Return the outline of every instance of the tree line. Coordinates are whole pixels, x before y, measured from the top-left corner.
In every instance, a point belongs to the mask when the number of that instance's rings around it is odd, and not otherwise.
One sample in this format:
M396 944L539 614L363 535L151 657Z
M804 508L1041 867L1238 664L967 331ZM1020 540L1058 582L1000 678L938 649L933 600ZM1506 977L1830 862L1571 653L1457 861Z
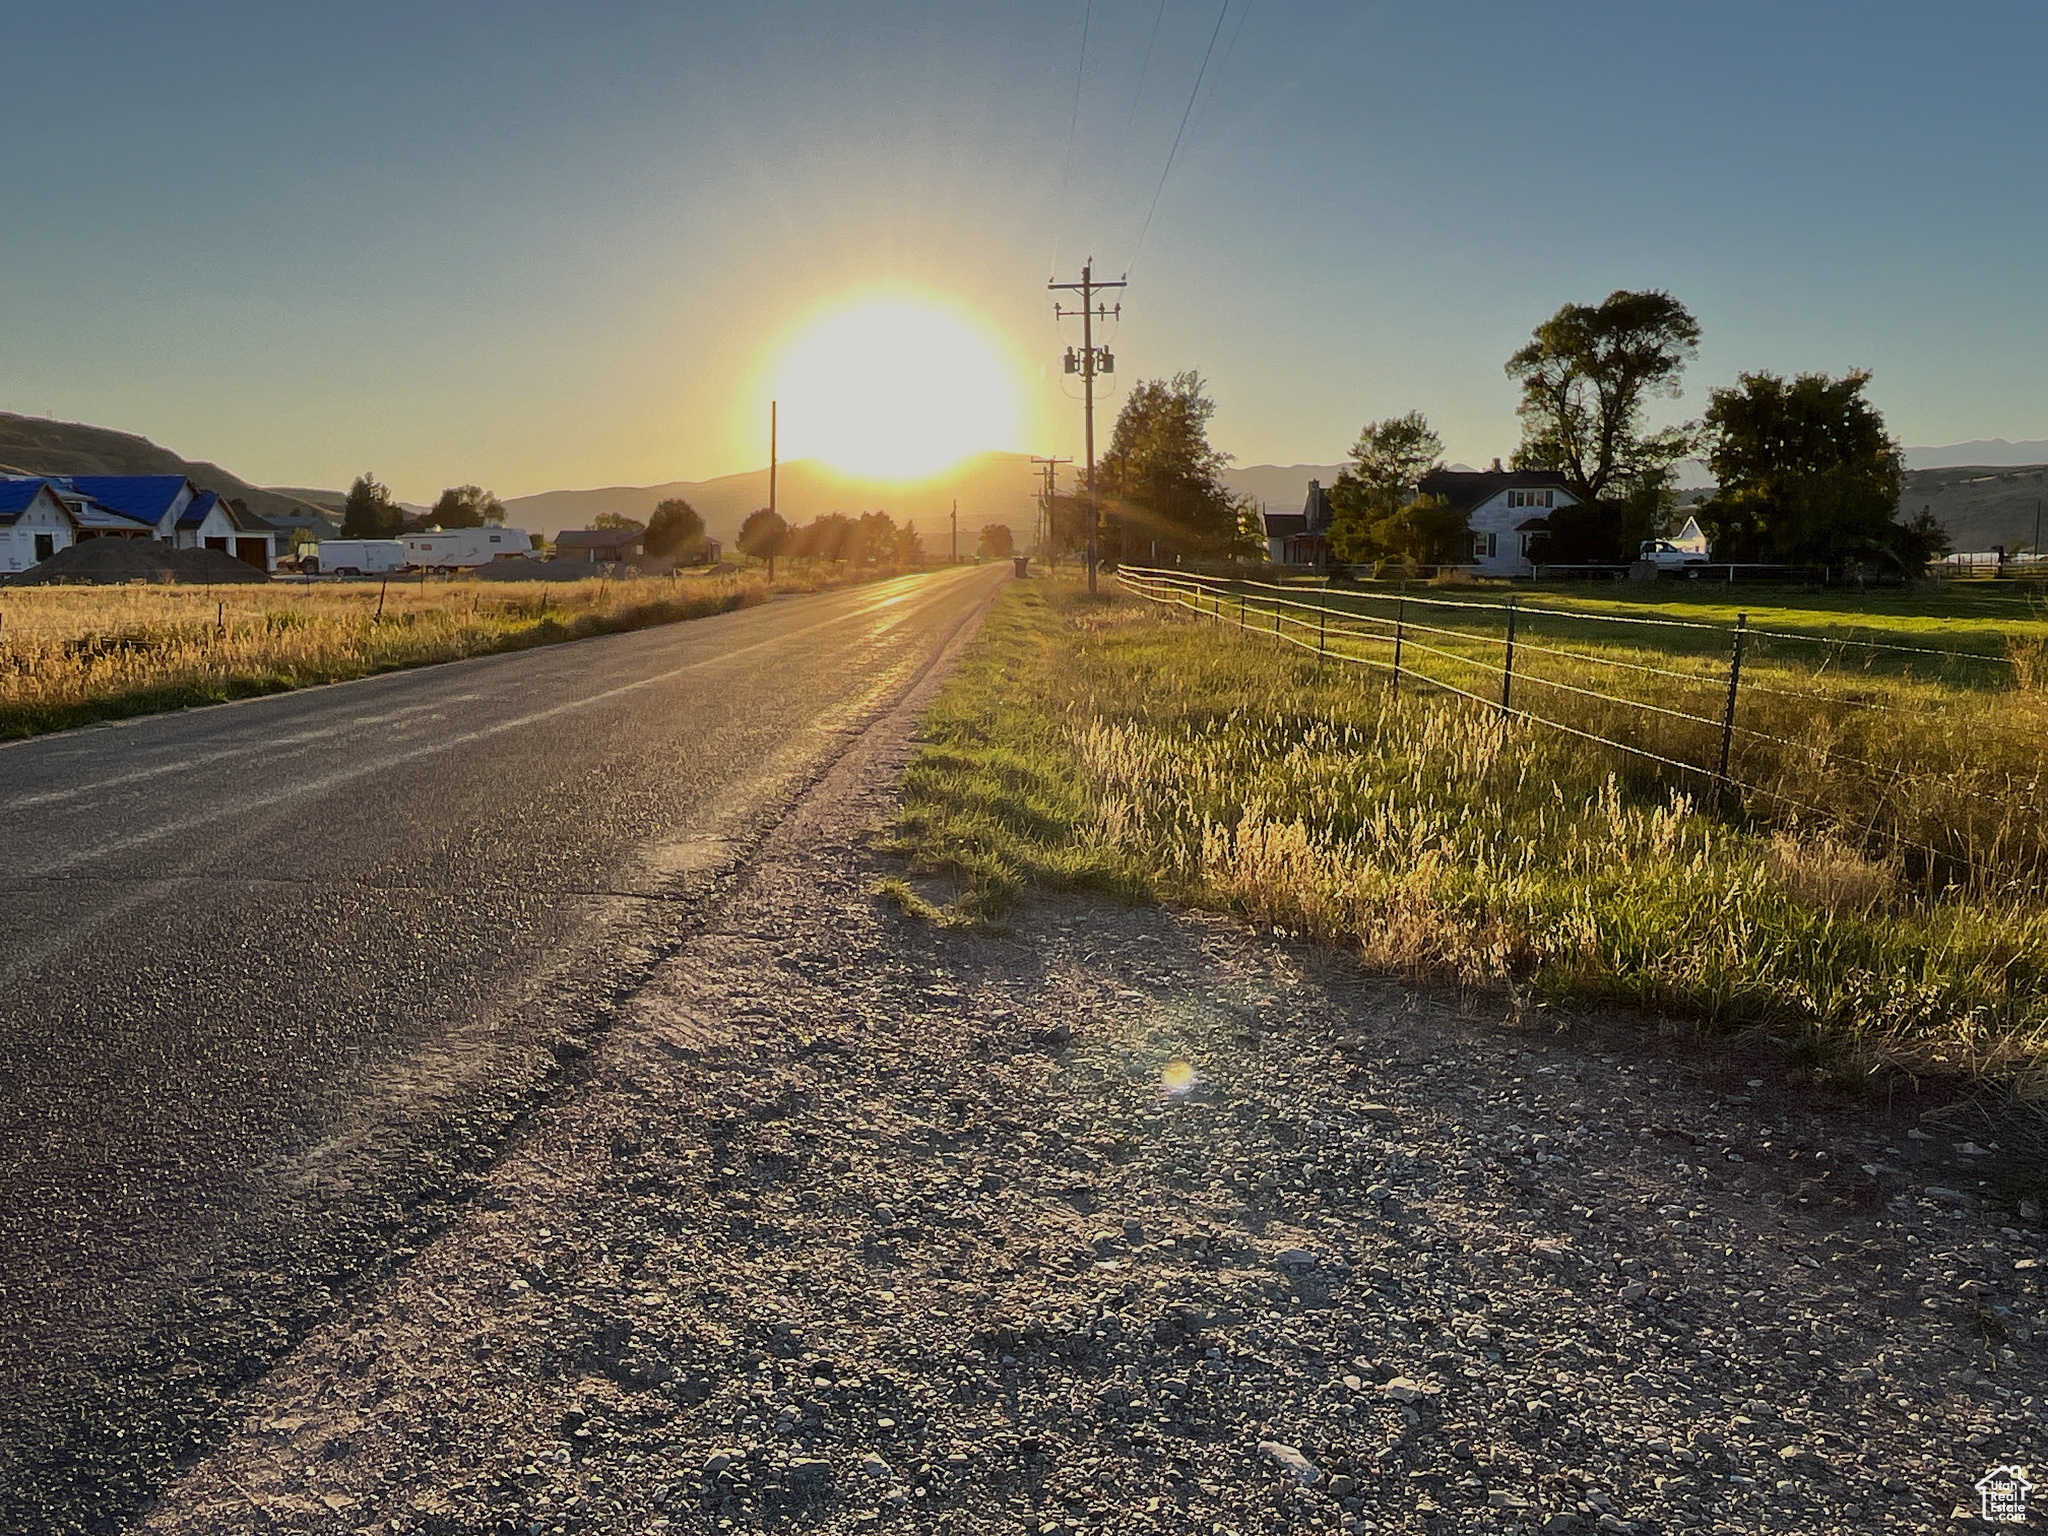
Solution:
M863 512L852 518L837 511L820 515L803 524L792 525L773 509L759 508L744 520L736 542L743 553L768 562L771 576L777 558L816 563L923 565L927 555L913 520L899 526L886 511Z
M1893 565L1912 575L1950 547L1946 534L1928 512L1902 523L1896 515L1904 473L1903 451L1866 395L1869 371L1785 377L1766 371L1740 373L1732 386L1715 387L1699 419L1650 430L1643 422L1650 399L1677 395L1685 366L1697 353L1701 327L1684 305L1667 292L1621 290L1596 305L1567 304L1540 325L1504 366L1521 389L1522 438L1511 467L1558 472L1580 505L1551 510L1542 559L1559 564L1623 561L1662 531L1675 503L1675 465L1686 456L1703 455L1718 487L1697 516L1720 559L1749 563L1832 564L1856 561ZM1330 494L1332 552L1345 561L1456 562L1470 549L1465 519L1444 499L1421 490L1429 474L1442 468L1442 442L1419 411L1366 424Z
M388 487L367 471L352 482L343 507L341 537L389 539L436 526L449 529L474 528L504 521L506 509L496 496L477 485L467 485L445 488L429 513L409 514L394 499Z
M428 513L409 515L393 498L389 488L367 471L352 483L344 504L340 536L346 538L396 538L434 528L463 529L503 523L507 514L503 503L489 491L471 484L445 489ZM650 556L680 558L697 553L706 544L706 526L700 514L683 498L670 498L658 504L647 524L618 513L600 513L592 525L599 528L622 528L645 532L643 547Z

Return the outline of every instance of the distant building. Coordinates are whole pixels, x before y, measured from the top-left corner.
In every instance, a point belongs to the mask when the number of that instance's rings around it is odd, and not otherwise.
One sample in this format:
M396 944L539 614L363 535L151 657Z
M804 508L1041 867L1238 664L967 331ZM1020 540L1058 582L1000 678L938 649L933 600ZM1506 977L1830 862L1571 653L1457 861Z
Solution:
M1465 512L1472 537L1471 557L1466 567L1481 575L1511 577L1533 575L1535 560L1549 531L1549 515L1559 508L1579 505L1579 498L1570 491L1564 474L1553 471L1516 471L1496 469L1488 471L1436 470L1422 477L1420 493L1443 497L1453 509Z
M1663 537L1683 552L1704 557L1710 554L1710 541L1696 518L1701 508L1695 505L1677 507L1668 519Z
M1302 512L1295 514L1265 514L1263 518L1269 561L1273 565L1320 571L1327 570L1330 563L1329 529L1331 513L1328 497L1318 481L1310 480Z
M52 540L52 549L36 557L37 561L72 543L98 537L157 539L179 548L208 548L224 552L267 572L275 568L277 531L259 517L234 507L215 492L201 490L187 477L175 475L115 476L0 476L0 494L25 506L37 500L32 487L44 487L63 511L68 537Z
M644 552L645 531L640 529L594 528L564 531L555 538L555 559L594 564L637 560Z

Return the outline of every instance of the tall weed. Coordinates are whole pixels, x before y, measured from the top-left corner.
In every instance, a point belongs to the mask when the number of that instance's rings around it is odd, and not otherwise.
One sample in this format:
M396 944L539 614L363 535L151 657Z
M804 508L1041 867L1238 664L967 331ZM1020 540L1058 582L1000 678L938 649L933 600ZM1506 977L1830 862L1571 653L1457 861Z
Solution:
M1355 947L1370 965L1402 974L1518 984L1549 1000L1618 1003L1801 1040L1846 1072L1887 1067L1996 1076L2036 1092L2048 1022L2048 911L2010 882L1914 883L1900 854L1866 849L1827 826L1729 823L1707 814L1685 787L1633 771L1608 748L1556 732L1514 727L1460 699L1392 695L1379 681L1256 636L1117 603L1096 607L1050 583L1012 588L930 723L930 739L907 781L903 844L924 864L966 877L979 915L995 917L1034 883L1087 883L1237 912L1257 921ZM1892 790L1926 832L1960 802ZM1978 716L1966 697L1957 723L1923 729L1952 745Z

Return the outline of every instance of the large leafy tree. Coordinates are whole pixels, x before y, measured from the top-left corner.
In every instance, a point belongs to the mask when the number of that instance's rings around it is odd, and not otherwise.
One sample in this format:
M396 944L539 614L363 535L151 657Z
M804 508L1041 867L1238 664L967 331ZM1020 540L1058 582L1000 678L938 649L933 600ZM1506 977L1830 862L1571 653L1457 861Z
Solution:
M1168 380L1145 380L1134 387L1118 416L1105 460L1098 465L1097 485L1103 508L1123 523L1122 543L1134 553L1155 545L1161 552L1210 557L1232 556L1256 551L1258 537L1249 501L1230 492L1221 479L1232 458L1209 444L1208 427L1216 408L1199 373L1189 369Z
M648 525L644 546L648 554L661 558L678 557L693 554L704 545L706 530L703 519L687 501L680 498L671 498L658 503Z
M341 537L385 539L398 537L405 529L405 514L394 500L388 487L376 480L373 474L365 472L352 483L345 502L341 530Z
M1709 461L1720 490L1701 518L1718 552L1731 559L1826 563L1849 558L1887 557L1916 571L1944 538L1937 525L1900 525L1895 518L1904 472L1903 451L1864 392L1871 374L1854 369L1838 379L1823 373L1802 374L1789 381L1769 372L1743 373L1734 387L1714 389L1704 420L1709 443Z
M1531 341L1509 357L1505 371L1522 386L1523 441L1514 461L1517 468L1561 471L1579 497L1593 502L1641 500L1664 490L1674 462L1691 450L1695 434L1685 426L1645 432L1642 421L1644 403L1653 396L1677 396L1685 364L1696 354L1701 328L1686 307L1667 292L1617 290L1596 306L1567 304L1534 330Z
M1419 410L1365 425L1352 448L1350 461L1328 493L1331 509L1330 540L1339 559L1358 562L1409 551L1395 548L1395 542L1412 543L1403 533L1397 538L1394 522L1414 500L1420 479L1441 462L1442 442Z
M766 561L771 581L773 577L775 557L783 553L790 534L788 523L776 512L764 506L749 514L742 524L736 542L740 550L752 557Z
M468 484L444 489L432 509L429 521L445 529L477 528L489 523L502 523L506 515L506 509L496 496L479 486Z
M1015 540L1012 530L1005 524L987 524L982 528L979 536L978 547L981 557L993 560L1013 558L1015 550Z
M1413 498L1375 525L1380 555L1420 564L1459 564L1470 557L1471 539L1468 515L1440 495L1426 494Z
M877 510L860 514L854 525L846 556L849 560L865 563L895 560L901 531L886 511Z

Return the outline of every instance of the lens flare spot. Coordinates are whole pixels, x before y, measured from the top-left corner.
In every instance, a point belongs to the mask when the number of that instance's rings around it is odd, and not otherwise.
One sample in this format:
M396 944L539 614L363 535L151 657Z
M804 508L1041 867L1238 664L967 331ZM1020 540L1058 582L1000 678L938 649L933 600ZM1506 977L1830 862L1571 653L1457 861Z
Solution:
M1161 1075L1162 1091L1169 1096L1182 1096L1189 1092L1198 1082L1198 1076L1193 1066L1185 1061L1175 1060L1164 1066Z

